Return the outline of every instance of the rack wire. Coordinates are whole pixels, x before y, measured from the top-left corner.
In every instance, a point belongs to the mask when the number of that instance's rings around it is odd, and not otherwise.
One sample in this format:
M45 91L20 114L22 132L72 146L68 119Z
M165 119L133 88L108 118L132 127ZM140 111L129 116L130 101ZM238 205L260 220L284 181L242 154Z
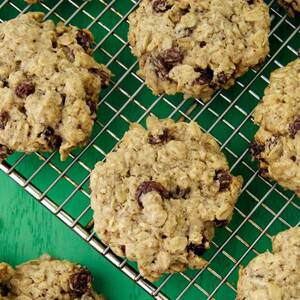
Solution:
M0 165L0 169L15 181L116 267L156 299L235 299L239 265L247 264L253 257L271 248L271 236L283 230L300 224L300 211L299 200L294 193L284 190L278 185L259 176L257 165L252 161L248 151L249 142L253 139L256 129L251 120L251 113L260 100L267 85L270 72L296 58L297 50L300 46L300 31L299 19L290 19L275 0L267 1L272 19L270 38L271 51L263 65L258 69L252 69L244 76L237 81L234 87L227 91L222 90L216 93L212 100L206 104L197 99L184 100L181 96L153 96L144 84L143 80L136 75L137 61L130 53L130 49L127 39L128 24L127 17L137 7L139 0L43 0L38 4L33 6L27 5L20 0L3 0L0 5L0 21L2 22L32 10L44 11L47 18L90 29L95 35L94 55L96 59L106 64L115 75L109 88L102 93L99 108L98 117L91 140L85 148L73 151L65 162L60 162L58 154L35 153L26 156L17 152ZM161 118L170 117L176 120L197 121L203 130L213 135L220 144L229 161L232 173L243 175L245 182L241 196L236 206L233 219L229 225L217 231L211 247L204 255L209 262L206 268L196 271L189 270L183 273L165 275L160 281L153 284L142 278L134 264L117 256L97 238L92 228L92 213L89 200L89 180L90 172L96 162L104 159L122 137L130 122L139 122L143 124L148 113Z

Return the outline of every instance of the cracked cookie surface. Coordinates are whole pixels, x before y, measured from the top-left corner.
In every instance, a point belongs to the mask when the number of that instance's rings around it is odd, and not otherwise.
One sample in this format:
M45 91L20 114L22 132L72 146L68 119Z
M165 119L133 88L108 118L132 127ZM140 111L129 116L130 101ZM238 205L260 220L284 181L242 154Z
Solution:
M238 290L238 295L237 300L299 300L300 288L299 284L300 278L300 271L299 267L300 263L300 227L295 227L280 233L273 238L273 248L272 252L266 252L259 255L250 262L247 267L241 269L239 273Z
M18 266L14 269L6 263L0 263L0 300L73 300L105 300L102 296L96 294L93 290L91 285L92 281L92 275L87 269L77 264L74 264L65 260L57 260L52 258L47 255L44 255L38 259L27 262Z
M258 131L255 136L255 140L251 145L250 150L253 156L260 160L260 174L276 181L285 188L292 190L300 197L300 59L297 59L284 67L276 70L270 75L270 85L266 88L262 103L257 106L254 113L254 122L260 126Z
M27 153L38 151L52 151L56 148L60 153L61 159L65 159L73 148L84 145L90 136L95 119L99 93L102 87L108 84L110 77L110 73L106 67L97 63L90 55L91 49L92 37L89 32L70 26L64 26L61 22L57 26L51 21L43 21L44 13L29 13L0 24L0 161L11 151L19 151Z
M215 227L224 226L231 220L233 210L242 186L242 180L241 176L235 177L230 174L228 164L217 143L210 135L203 133L197 123L174 122L170 119L160 120L150 116L147 120L148 130L137 124L132 124L115 151L108 154L105 162L99 162L91 173L91 205L94 212L94 229L102 241L109 246L116 254L137 262L140 271L143 276L151 281L158 280L164 272L178 272L188 268L203 268L207 263L201 256L209 246L214 234Z
M247 1L243 0L228 0L225 5L223 0L143 0L137 10L129 16L129 41L132 47L132 52L138 59L140 67L139 75L145 79L146 83L155 94L165 93L167 94L184 93L186 97L195 97L200 98L204 101L208 101L216 90L232 86L237 78L246 72L249 68L261 63L269 52L268 36L270 24L268 8L262 0Z

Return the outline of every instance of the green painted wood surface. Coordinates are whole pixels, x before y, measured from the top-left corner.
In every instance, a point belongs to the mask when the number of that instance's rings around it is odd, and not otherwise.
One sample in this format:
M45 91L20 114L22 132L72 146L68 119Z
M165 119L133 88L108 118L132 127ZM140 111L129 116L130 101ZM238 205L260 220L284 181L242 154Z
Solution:
M96 290L106 295L108 300L149 300L151 297L103 258L103 257L89 246L78 236L36 201L7 176L0 172L0 260L15 265L37 257L44 253L47 253L61 259L67 259L79 263L88 267L92 272L94 276L94 285Z
M271 26L274 31L270 38L270 55L261 67L259 76L252 70L243 76L236 85L209 103L208 107L203 110L203 103L199 103L190 115L200 124L203 129L208 131L222 144L226 143L224 150L234 175L243 175L247 188L240 197L232 220L226 229L217 229L213 244L204 256L208 261L228 240L223 252L218 254L207 269L200 275L196 282L206 293L201 292L193 285L182 299L187 300L195 299L204 300L219 284L221 279L229 274L226 283L222 285L215 295L216 300L234 300L239 267L234 265L239 259L244 266L256 255L269 249L271 244L270 237L291 226L297 225L300 220L299 211L299 200L289 191L285 191L281 187L271 188L270 184L255 173L258 166L247 152L248 147L257 129L250 118L245 119L259 102L267 83L262 77L269 78L270 73L279 67L279 62L283 65L296 58L296 51L290 50L300 48L299 19L289 19L283 22L280 16L285 14L282 8L278 7L277 1L265 0L273 8L273 17ZM102 97L108 95L99 108L98 119L99 123L94 126L93 138L100 132L93 144L101 149L102 153L91 147L80 157L80 161L88 168L93 168L96 162L104 159L127 129L128 121L145 121L145 110L150 109L157 117L164 118L172 115L173 119L177 120L196 103L193 98L183 102L181 95L167 96L159 101L133 74L137 71L136 59L131 55L129 47L123 47L127 40L128 23L122 17L135 6L132 0L104 1L113 5L100 17L100 22L92 23L92 18L99 16L107 6L98 0L83 1L79 0L44 0L47 6L39 4L32 6L30 10L49 12L49 8L55 8L49 17L57 22L60 16L72 24L82 27L90 26L97 43L106 38L94 56L98 60L108 64L114 74L113 83L107 90L103 91ZM97 289L107 295L108 299L118 300L123 299L142 300L150 298L145 292L109 263L43 207L3 174L0 174L0 259L15 264L34 258L46 252L59 258L66 258L86 265L94 274ZM29 182L57 204L61 205L74 190L75 186L81 184L89 172L77 162L73 165L70 156L66 162L60 162L57 153L46 166L42 166L44 159L48 158L49 154L38 155L32 154L20 161L15 170L27 180L40 166L40 170ZM82 190L75 193L70 201L63 206L63 210L75 219L82 213L89 203L87 181L82 186ZM175 274L161 290L174 300L189 282L180 275ZM0 20L8 20L19 14L20 10L28 8L22 0L9 0L0 9ZM79 221L80 225L89 231L88 225L92 218L92 213L90 209ZM11 165L17 162L21 154L15 153L6 161ZM197 271L187 270L185 275L193 279ZM79 148L72 153L77 157L82 152ZM106 37L110 29L117 34ZM132 68L132 72L123 77L128 68ZM83 5L88 14L77 8ZM250 251L248 246L259 240ZM60 178L52 188L51 183ZM59 176L68 168L64 177ZM260 234L273 222L263 235ZM238 229L236 236L230 234ZM116 85L117 81L121 81L117 89ZM275 216L280 211L280 219ZM122 117L116 114L120 110ZM240 126L238 133L234 130ZM247 87L252 79L251 87Z

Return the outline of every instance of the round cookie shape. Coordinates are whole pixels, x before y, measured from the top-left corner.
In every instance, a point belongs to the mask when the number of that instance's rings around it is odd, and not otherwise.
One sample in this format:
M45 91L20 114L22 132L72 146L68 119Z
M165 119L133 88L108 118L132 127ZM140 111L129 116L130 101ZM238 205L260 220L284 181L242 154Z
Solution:
M259 255L250 262L246 268L240 268L237 295L238 293L237 300L295 300L299 299L300 291L299 283L300 279L300 272L299 268L300 262L300 227L295 227L280 233L273 238L273 251L264 253Z
M64 160L73 148L84 145L90 136L95 119L99 93L101 89L109 83L110 73L106 67L97 63L90 55L91 51L90 47L93 39L89 32L70 26L64 26L61 22L57 26L51 21L43 21L44 13L29 13L0 24L0 160L13 151L18 151L29 153L36 151L48 151L59 150L62 160Z
M288 13L291 17L295 17L296 15L300 13L300 0L278 0L279 4L286 9Z
M0 300L28 299L41 300L45 299L50 300L64 299L65 300L104 300L104 298L94 292L91 285L92 281L92 275L87 269L77 264L74 264L65 260L57 260L47 255L44 255L38 259L30 261L18 266L14 269L6 263L0 263Z
M250 151L260 162L260 174L276 181L285 188L294 191L300 198L300 59L297 59L284 67L276 70L270 75L270 84L266 89L261 104L258 105L254 113L254 122L259 125L259 129L255 136L255 141L251 143Z
M208 101L216 90L223 88L228 88L234 84L236 78L244 74L249 68L262 63L269 51L268 35L270 24L270 18L268 8L262 0L228 0L225 5L223 0L143 0L137 10L129 16L129 41L132 47L132 52L138 59L140 67L139 75L143 78L154 94L164 93L168 94L183 93L186 98L191 97L200 98L204 101Z
M94 212L94 229L102 241L109 246L118 256L124 256L133 261L137 261L141 274L150 281L158 280L163 273L183 271L187 268L203 268L207 263L201 256L209 246L214 234L215 227L224 226L231 220L233 210L242 186L242 178L232 176L229 171L228 164L217 143L210 135L203 133L197 123L193 122L189 123L182 122L176 123L171 119L159 120L150 116L147 120L147 130L138 124L132 124L115 151L108 154L105 162L99 162L91 174L91 205Z

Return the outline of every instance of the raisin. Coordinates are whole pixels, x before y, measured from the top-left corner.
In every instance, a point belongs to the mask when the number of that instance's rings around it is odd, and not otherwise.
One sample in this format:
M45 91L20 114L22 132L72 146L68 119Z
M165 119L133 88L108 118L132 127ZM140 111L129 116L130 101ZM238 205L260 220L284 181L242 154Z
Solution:
M44 131L44 135L47 137L51 137L54 133L54 129L50 127L47 127Z
M45 137L45 139L51 147L55 149L59 149L62 143L62 139L59 135L55 135L55 133L54 129L48 126L44 131L43 133Z
M249 150L250 154L254 157L258 156L259 154L265 150L265 146L262 144L257 143L256 141L252 141L250 144Z
M199 84L208 84L212 81L214 73L212 69L208 66L206 69L198 68L195 69L195 71L200 73L198 78L196 79L196 83Z
M207 242L206 238L203 238L203 240L201 244L197 245L193 243L190 243L187 247L187 251L190 251L194 253L194 254L198 256L202 256L206 250L205 243Z
M219 189L220 192L227 191L230 186L232 179L231 175L226 171L224 170L218 170L214 179L219 181L220 186Z
M161 197L166 199L170 198L170 194L160 183L153 181L145 181L139 185L136 191L135 197L141 207L143 208L143 205L140 199L142 195L150 192L155 191L161 195Z
M290 159L295 162L296 160L296 156L291 156Z
M62 138L60 136L56 135L54 135L52 141L52 145L55 149L59 149L62 143Z
M25 106L21 106L17 109L23 114L26 115L26 110Z
M171 197L175 199L179 199L181 198L186 199L190 192L191 192L191 188L187 187L189 188L182 188L178 186L176 186L176 190L171 195Z
M217 75L217 79L220 84L227 84L225 83L229 80L228 79L224 72L223 71L221 72Z
M4 111L3 113L0 113L0 129L5 129L5 127L7 123L9 120L10 116L8 112Z
M14 152L8 148L4 145L0 144L0 161L7 158L7 156L11 155Z
M53 49L57 48L57 44L58 46L57 41L53 40L55 41L52 41L52 48L55 48Z
M199 44L200 48L202 48L206 46L206 42L205 41L201 41Z
M299 130L300 132L300 114L293 123L289 125L290 136L293 138L295 138L295 137L298 132Z
M87 100L86 104L87 104L91 112L91 114L95 114L97 110L97 106L95 102L93 100L89 99L90 100Z
M92 276L90 272L86 269L84 268L80 268L80 269L77 273L73 274L70 278L70 285L71 293L73 297L77 297L79 298L87 292L89 291L92 280Z
M262 175L262 176L267 174L268 172L268 168L260 168L259 170L259 174Z
M151 61L158 76L163 78L167 77L169 71L168 70L165 65L164 65L162 60L158 58L152 58Z
M126 246L125 245L121 245L120 247L122 252L125 254L126 250Z
M16 86L15 92L17 96L21 98L25 98L30 95L34 93L35 91L35 85L30 81L24 81L20 83Z
M182 63L184 56L180 49L176 47L173 47L160 53L157 57L152 60L152 62L158 74L162 76L162 77L166 77L170 70L175 66L181 63Z
M148 140L149 144L155 145L158 144L163 144L168 142L173 139L173 136L172 136L167 128L164 128L163 131L163 133L157 136L153 136L152 134L149 135Z
M247 0L247 3L250 5L254 4L254 0Z
M86 50L90 48L91 44L91 38L89 34L82 30L79 30L77 33L76 39L78 44L84 48Z
M9 84L7 80L5 79L3 79L2 82L2 86L3 88L8 87L9 87Z
M164 12L170 9L171 7L172 9L172 5L168 4L167 0L154 0L152 4L152 7L155 12L159 13Z
M9 288L5 285L4 284L0 284L0 296L6 297L6 295L7 297L10 291Z
M220 220L216 219L215 218L214 223L217 228L222 227L224 227L228 225L228 220Z
M208 84L209 87L213 89L215 89L217 86L217 84L213 82L212 82Z
M90 71L89 72L96 75L100 77L101 81L101 87L104 88L109 86L110 80L110 75L106 72L103 70L92 68L88 70Z

